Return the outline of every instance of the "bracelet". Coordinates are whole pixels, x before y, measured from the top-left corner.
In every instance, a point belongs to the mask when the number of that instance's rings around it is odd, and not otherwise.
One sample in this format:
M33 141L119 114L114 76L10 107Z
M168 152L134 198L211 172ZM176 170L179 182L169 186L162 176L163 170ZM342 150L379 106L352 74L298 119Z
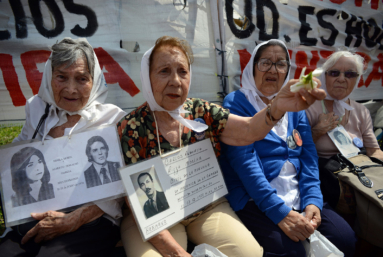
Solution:
M265 117L265 121L268 126L275 126L283 117L284 115L279 119L275 119L272 115L271 112L271 107L272 103L274 100L275 99L271 100L269 104L268 103ZM271 125L267 122L267 118L269 118L271 122Z

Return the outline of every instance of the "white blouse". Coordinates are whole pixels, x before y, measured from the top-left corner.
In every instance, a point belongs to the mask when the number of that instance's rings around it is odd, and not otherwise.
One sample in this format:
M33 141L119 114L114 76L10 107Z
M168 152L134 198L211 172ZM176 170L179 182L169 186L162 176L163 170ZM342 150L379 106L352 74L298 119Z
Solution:
M95 113L97 113L93 119L87 122L85 119L81 118L73 128L66 128L63 135L67 136L73 129L72 133L78 133L89 128L105 125L116 124L126 113L117 106L110 104L99 104L93 107L96 108ZM26 121L20 134L12 141L15 142L31 139L41 118L45 111L46 103L38 96L36 95L27 100L25 108L26 116ZM105 212L104 217L112 221L114 224L119 225L120 219L123 215L121 210L123 202L123 198L110 200L95 204L104 212ZM49 131L56 126L59 120L55 112L54 108L50 108L48 117L47 118L37 134L35 139L54 139L48 135Z

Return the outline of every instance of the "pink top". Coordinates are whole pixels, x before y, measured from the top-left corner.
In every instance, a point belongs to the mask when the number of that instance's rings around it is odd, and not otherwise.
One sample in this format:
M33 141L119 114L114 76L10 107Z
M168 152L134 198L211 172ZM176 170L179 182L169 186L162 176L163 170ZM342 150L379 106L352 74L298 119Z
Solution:
M346 110L344 117L346 123L342 122L345 129L348 133L352 139L356 137L362 140L364 147L373 148L379 148L377 140L374 134L373 129L372 120L369 112L367 108L360 104L350 99L350 105L355 109L351 111ZM316 149L319 157L328 158L340 152L330 138L327 133L321 136L316 143ZM309 120L311 127L317 126L319 116L323 111L321 101L316 101L313 105L309 107L306 111L307 116Z

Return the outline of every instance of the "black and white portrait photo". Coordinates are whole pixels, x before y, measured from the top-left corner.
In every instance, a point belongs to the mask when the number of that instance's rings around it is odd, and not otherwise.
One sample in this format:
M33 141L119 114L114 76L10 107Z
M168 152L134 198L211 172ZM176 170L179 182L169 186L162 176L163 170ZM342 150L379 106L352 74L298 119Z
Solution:
M102 185L121 180L120 176L117 169L120 167L120 163L107 160L108 156L109 148L106 142L103 137L99 136L93 136L88 140L86 148L86 153L88 160L91 164L84 172L87 188L89 188Z
M132 181L135 186L137 194L145 215L147 219L170 208L165 195L159 182L156 178L155 171L154 167L146 171L135 174L131 176Z
M353 156L356 156L359 152L359 148L358 148L352 144L352 142L351 138L348 133L344 128L343 126L339 126L333 130L328 132L328 134L330 138L336 146L341 153L347 158L349 158Z
M351 140L347 137L346 138L345 134L340 131L334 131L333 136L334 134L334 137L338 142L341 146L346 146L350 144L351 144Z
M12 206L16 207L50 199L55 197L53 186L50 182L50 174L44 157L40 150L30 147L24 147L12 156L10 165L12 181L12 188L15 194L11 196Z

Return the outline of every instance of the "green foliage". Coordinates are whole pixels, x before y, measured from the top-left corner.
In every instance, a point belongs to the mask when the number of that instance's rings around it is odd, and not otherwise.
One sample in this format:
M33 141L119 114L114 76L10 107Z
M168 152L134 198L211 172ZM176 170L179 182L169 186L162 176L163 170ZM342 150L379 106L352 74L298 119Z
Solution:
M23 126L16 126L14 127L0 127L0 145L4 145L12 142L12 140L20 134L22 127ZM5 229L4 222L4 218L1 211L1 206L0 208L0 235L2 234Z
M4 145L12 142L12 140L20 134L22 127L23 126L16 126L14 127L0 127L0 145Z

